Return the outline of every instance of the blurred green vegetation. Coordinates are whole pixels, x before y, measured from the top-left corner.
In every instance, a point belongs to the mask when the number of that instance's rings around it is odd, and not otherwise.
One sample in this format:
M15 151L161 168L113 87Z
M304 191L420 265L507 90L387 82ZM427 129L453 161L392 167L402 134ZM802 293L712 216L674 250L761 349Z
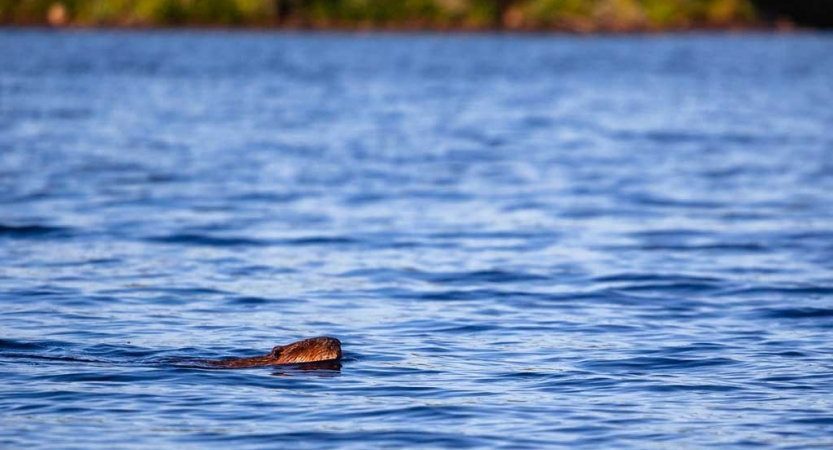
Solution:
M749 0L0 0L0 24L36 25L40 24L88 26L231 26L321 28L397 28L472 29L501 28L534 30L547 29L587 32L600 31L656 30L730 26L755 23L757 13Z

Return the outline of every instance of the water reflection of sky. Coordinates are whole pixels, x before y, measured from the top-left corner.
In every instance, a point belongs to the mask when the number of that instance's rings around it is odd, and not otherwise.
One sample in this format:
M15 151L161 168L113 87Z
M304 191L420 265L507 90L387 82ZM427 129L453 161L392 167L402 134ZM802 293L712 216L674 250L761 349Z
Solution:
M831 283L831 137L829 38L823 35L674 36L629 38L388 36L179 33L166 34L5 32L0 40L0 153L0 253L1 267L0 361L8 369L0 388L0 408L26 412L0 428L0 436L18 447L73 441L88 447L111 446L95 436L123 436L114 444L228 446L303 442L318 448L367 445L521 447L549 446L684 447L825 444L829 430ZM299 337L337 335L348 357L338 374L263 370L204 372L164 364L165 358L254 354Z

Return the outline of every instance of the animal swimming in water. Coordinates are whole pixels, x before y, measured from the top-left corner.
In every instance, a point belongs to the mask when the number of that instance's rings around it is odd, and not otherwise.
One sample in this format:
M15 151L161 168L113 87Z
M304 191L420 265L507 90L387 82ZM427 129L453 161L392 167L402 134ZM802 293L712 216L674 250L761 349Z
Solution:
M242 368L266 366L289 364L320 363L339 361L342 356L341 343L338 339L330 337L316 337L299 341L283 346L276 346L267 355L251 357L225 359L221 360L205 360L199 361L211 367L222 368Z

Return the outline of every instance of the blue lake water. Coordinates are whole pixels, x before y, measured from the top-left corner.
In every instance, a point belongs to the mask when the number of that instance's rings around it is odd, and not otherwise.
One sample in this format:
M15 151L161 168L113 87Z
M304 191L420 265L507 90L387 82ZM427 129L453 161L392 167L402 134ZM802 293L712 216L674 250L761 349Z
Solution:
M833 34L701 35L623 37L285 34L209 32L58 32L0 31L0 442L3 448L508 448L823 448L833 444ZM214 358L262 354L276 345L321 334L341 338L346 356L340 370L281 368L209 370L172 364L170 358Z

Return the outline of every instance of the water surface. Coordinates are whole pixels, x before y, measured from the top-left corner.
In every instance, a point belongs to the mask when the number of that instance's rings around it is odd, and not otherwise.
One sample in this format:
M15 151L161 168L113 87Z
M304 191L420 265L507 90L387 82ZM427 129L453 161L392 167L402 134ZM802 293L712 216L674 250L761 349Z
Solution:
M0 35L0 399L0 444L5 448L402 448L804 448L833 446L833 107L832 35L706 35L594 38L529 36L311 35L205 32L154 33L3 31ZM342 339L346 358L340 370L258 369L218 371L170 364L171 359L254 355L293 340L323 334Z

